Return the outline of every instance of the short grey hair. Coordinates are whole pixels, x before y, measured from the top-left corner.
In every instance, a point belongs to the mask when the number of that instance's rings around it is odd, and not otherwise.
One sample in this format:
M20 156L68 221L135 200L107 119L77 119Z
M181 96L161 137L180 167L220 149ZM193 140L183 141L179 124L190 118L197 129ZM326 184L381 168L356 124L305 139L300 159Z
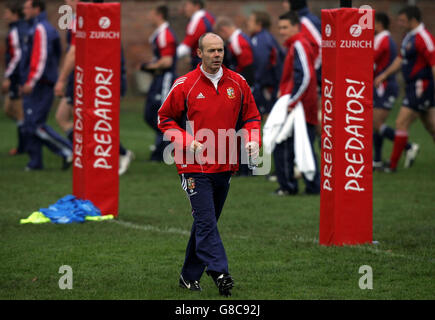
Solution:
M206 36L211 35L212 35L219 38L224 42L222 38L217 34L213 32L207 32L200 36L200 37L198 41L198 47L202 52L203 48L203 40Z

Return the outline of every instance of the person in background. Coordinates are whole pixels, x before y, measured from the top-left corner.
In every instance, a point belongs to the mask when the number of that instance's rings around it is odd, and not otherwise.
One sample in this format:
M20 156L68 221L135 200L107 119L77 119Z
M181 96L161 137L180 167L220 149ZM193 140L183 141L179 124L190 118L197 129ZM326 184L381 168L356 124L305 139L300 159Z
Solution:
M250 38L239 29L229 17L221 16L216 21L214 29L216 33L226 42L225 50L226 49L224 60L224 64L230 69L242 75L252 90L254 86L255 78L255 70L256 66L255 64L253 47L250 41ZM240 168L236 175L245 177L252 176L252 171L247 164L240 164Z
M321 61L322 63L321 54L321 23L320 19L309 10L306 0L288 0L288 6L290 11L294 11L297 13L300 20L301 32L306 38L313 48L313 51L315 55L315 67L317 79L320 89L321 85Z
M200 60L196 53L198 46L198 40L204 33L212 31L215 20L214 16L204 9L204 1L200 0L184 0L182 6L184 15L190 20L186 28L186 34L184 39L181 44L177 48L177 58L180 59L190 56L191 62L191 70L195 69Z
M321 21L317 16L310 12L307 4L307 0L288 0L286 7L288 10L293 11L297 13L300 20L301 32L311 45L313 49L315 56L315 60L314 64L316 72L317 81L318 89L318 115L319 123L316 127L317 134L320 138L321 134L321 86L322 88L321 67L322 60L321 53ZM295 166L295 171L299 171L298 170ZM300 175L298 172L297 174L299 177Z
M148 93L145 107L144 118L147 124L156 131L156 135L154 149L151 155L151 161L155 161L159 162L163 161L163 152L168 143L163 140L163 135L157 125L158 111L167 96L175 78L176 59L177 59L176 53L177 43L174 31L170 27L168 20L168 6L161 5L150 11L149 18L155 29L149 40L153 50L153 61L143 64L141 68L142 71L150 72L153 76L153 80Z
M57 80L59 63L61 52L61 47L59 35L55 28L48 22L45 10L45 2L41 0L27 0L24 4L23 10L27 20L31 21L24 46L23 54L22 75L21 80L22 84L20 88L23 95L24 120L23 129L26 141L26 150L29 155L30 159L25 169L27 171L43 169L42 144L46 145L51 151L63 159L62 169L66 169L72 164L72 144L46 124L54 97L54 86Z
M256 64L255 64L253 47L251 43L250 38L239 29L230 18L223 16L217 18L214 30L225 42L227 47L226 56L224 63L229 68L241 74L252 88L254 86L255 78L255 72Z
M373 138L374 153L373 166L374 169L383 171L384 165L382 158L382 148L384 137L394 142L395 136L395 130L385 123L390 112L393 107L398 95L399 87L394 74L392 74L381 84L377 87L374 87L373 102L373 127L374 131ZM375 78L390 66L397 56L397 48L389 31L390 21L388 15L382 12L377 12L375 16L374 60L374 76ZM408 142L405 148L406 152L405 167L411 166L417 154L419 147L417 144Z
M70 26L68 26L67 33L67 49L63 63L60 69L59 76L54 88L56 96L60 97L60 101L56 113L56 120L59 126L65 133L69 140L73 143L73 122L74 90L74 76L75 54L76 48L75 44L76 24L76 15L77 3L81 0L65 0L65 4L72 8L73 18Z
M267 116L276 100L282 71L283 63L285 56L285 52L274 37L269 31L271 23L270 16L267 12L261 11L253 11L250 15L247 22L248 31L250 35L252 47L254 53L255 67L255 77L253 94L260 112L263 116Z
M22 101L19 93L20 77L20 70L22 55L22 44L26 30L26 23L22 20L23 16L22 3L14 1L8 1L5 7L3 17L9 28L6 39L5 62L5 70L2 85L2 93L6 95L4 103L4 108L6 115L16 122L17 128L18 146L9 151L9 155L21 154L25 152L25 143L22 129L24 117L23 112Z
M435 51L435 40L433 35L427 30L422 22L421 12L419 8L415 6L407 6L399 11L398 18L398 25L407 32L402 41L400 53L389 67L383 72L375 78L375 87L379 87L393 74L401 69L405 80L405 97L396 120L396 128L393 149L390 160L390 166L386 168L386 172L395 172L397 168L399 160L408 143L409 129L412 124L419 116L425 127L435 142L435 103L434 99Z
M318 124L317 111L317 80L314 66L315 54L312 47L301 31L301 24L298 16L295 11L290 11L285 14L281 15L279 19L279 32L285 42L285 45L288 49L285 61L284 68L289 70L289 76L281 79L280 88L281 95L290 94L289 105L289 112L293 109L299 101L303 104L307 131L314 157L315 167L314 178L310 180L303 174L306 187L305 194L320 194L320 175L313 145L316 135L316 125ZM295 178L294 173L294 160L295 156L294 147L294 134L284 141L276 145L273 153L277 178L280 187L274 193L279 196L298 194L298 182Z

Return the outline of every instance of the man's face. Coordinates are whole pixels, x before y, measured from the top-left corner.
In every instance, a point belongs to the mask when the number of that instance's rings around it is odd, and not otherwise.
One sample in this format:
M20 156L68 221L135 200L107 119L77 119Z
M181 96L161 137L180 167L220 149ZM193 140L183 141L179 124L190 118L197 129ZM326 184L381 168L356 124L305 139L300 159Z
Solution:
M16 17L16 15L11 12L7 7L4 11L3 18L7 24L11 23L17 20Z
M278 25L279 33L283 41L285 41L289 38L298 33L299 31L298 25L292 25L289 20L285 19L281 19L283 20L279 20Z
M157 22L158 18L157 13L155 9L154 9L150 11L148 16L149 20L154 27L155 27L159 24Z
M226 26L223 26L218 29L215 29L214 32L220 36L224 41L228 41L232 33L230 29Z
M194 14L197 9L195 5L189 1L185 1L184 3L183 10L184 15L188 18L191 18L193 14Z
M254 14L251 14L248 19L247 21L247 25L248 31L251 35L259 32L260 30L261 32L261 26L258 24L257 23L256 18Z
M381 23L377 21L375 21L375 34L377 34L381 32L382 30L383 32L383 27Z
M284 12L290 11L290 4L288 0L283 0L282 3L282 5Z
M206 35L202 41L203 49L198 49L197 54L202 60L204 70L211 73L216 73L220 68L222 64L224 56L224 44L221 38L214 35Z
M32 7L32 1L30 0L26 0L23 6L23 13L25 17L26 20L32 19L34 17L33 14L34 9Z
M407 17L405 14L400 14L397 19L397 23L399 27L402 31L408 32L411 31L412 27L411 26L411 22Z

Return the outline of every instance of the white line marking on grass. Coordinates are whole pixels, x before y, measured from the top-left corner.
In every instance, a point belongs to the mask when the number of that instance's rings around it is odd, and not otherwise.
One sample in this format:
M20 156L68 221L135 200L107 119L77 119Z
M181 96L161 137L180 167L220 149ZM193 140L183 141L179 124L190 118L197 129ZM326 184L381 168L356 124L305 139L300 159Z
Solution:
M395 258L401 258L416 261L434 262L431 260L423 259L419 257L401 254L391 252L391 250L382 250L378 248L365 245L344 245L343 247L362 250L370 252L376 254L386 255ZM290 241L305 243L319 244L319 240L316 238L308 238L298 235L293 236Z
M186 236L190 236L190 231L185 230L177 228L169 227L161 228L151 225L142 225L126 221L116 219L114 220L107 220L110 222L118 224L127 228L128 228L145 231L152 231L160 233L173 234L181 235ZM250 238L246 236L233 235L228 236L231 238L239 239L243 239L245 240Z
M142 225L126 221L115 219L117 220L109 220L109 222L117 224L127 228L145 231L149 231L167 234L173 234L185 236L190 236L190 231L172 227L168 227L162 228L151 225ZM433 263L433 260L422 259L418 257L395 253L394 253L389 250L382 250L378 248L362 245L349 246L344 246L344 247L366 251L376 254L384 255L396 258L408 259L408 260L429 262ZM294 235L294 236L287 239L293 242L297 242L304 243L314 244L318 245L319 241L317 238L310 238L298 235ZM251 237L247 236L232 235L228 235L231 238L247 240L251 239Z
M121 220L111 220L109 221L128 228L145 231L152 231L162 233L179 234L177 235L189 236L191 232L184 230L180 229L171 227L169 228L161 228L151 225L141 225Z

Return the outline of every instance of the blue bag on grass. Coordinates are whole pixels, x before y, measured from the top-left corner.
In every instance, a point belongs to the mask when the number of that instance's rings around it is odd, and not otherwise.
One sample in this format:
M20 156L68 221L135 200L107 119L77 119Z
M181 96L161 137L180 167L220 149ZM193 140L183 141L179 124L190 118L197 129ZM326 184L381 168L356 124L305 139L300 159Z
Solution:
M101 216L101 212L98 208L93 205L91 201L87 200L81 200L72 195L68 195L58 200L55 204L51 205L47 208L41 208L39 211L41 212L54 223L63 224L78 222L80 223L85 221L86 216Z

